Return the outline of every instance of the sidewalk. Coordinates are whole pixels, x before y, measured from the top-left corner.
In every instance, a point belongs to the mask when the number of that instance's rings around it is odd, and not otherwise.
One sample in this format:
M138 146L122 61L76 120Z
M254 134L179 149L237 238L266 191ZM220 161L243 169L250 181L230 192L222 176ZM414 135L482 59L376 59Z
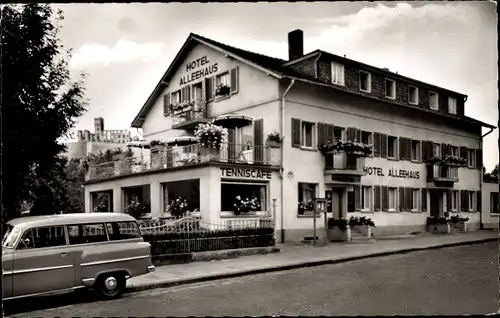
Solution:
M428 249L493 241L498 240L498 233L494 231L477 231L462 234L446 235L423 235L410 238L386 239L374 242L358 243L331 243L326 246L319 247L299 245L277 245L283 252L264 255L245 256L235 259L206 262L200 262L156 267L155 272L145 275L132 278L127 281L127 288L129 292L133 292L156 288L160 288L213 280L303 267L345 262L365 258L395 254Z

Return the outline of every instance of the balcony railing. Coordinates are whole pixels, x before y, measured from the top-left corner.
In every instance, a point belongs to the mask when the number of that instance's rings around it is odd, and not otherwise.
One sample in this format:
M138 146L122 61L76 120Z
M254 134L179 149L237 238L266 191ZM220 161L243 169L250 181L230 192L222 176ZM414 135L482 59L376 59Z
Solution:
M128 175L148 171L152 171L191 165L210 161L251 164L268 165L279 165L279 149L261 145L253 145L249 144L243 145L228 143L224 143L219 151L209 151L198 144L175 147L154 152L148 155L127 158L110 162L90 166L86 176L86 181L95 180L101 180L117 176ZM277 154L272 153L277 150Z
M456 182L459 180L458 177L458 167L454 167L446 166L439 164L435 164L431 165L427 165L427 181L431 182L434 181L445 181Z
M172 128L177 129L182 129L191 130L195 128L199 123L209 122L208 114L205 100L195 100L191 106L186 107L182 110L174 111L172 114Z
M365 165L365 158L341 152L342 153L331 153L325 155L325 170L328 174L351 175L364 175L365 173L364 169Z

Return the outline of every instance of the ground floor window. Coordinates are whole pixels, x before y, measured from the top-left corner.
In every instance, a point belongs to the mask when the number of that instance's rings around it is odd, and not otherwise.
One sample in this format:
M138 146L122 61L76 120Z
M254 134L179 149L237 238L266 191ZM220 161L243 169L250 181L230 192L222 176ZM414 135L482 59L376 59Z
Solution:
M113 191L111 190L106 190L108 191L103 191L91 192L92 211L95 212L112 212L114 211L113 206Z
M150 185L138 185L140 186L127 187L123 188L124 202L124 212L132 215L139 218L142 214L151 213L150 199L151 195L150 190Z
M199 179L190 179L188 180L184 180L162 183L163 197L163 213L173 215L171 216L179 217L188 212L195 212L200 210L200 184Z
M397 197L398 195L397 188L390 188L388 189L389 205L389 210L392 211L396 210L397 204Z
M417 211L419 210L420 194L420 189L412 189L412 211Z
M371 210L372 208L372 187L370 186L364 186L363 185L361 194L362 196L362 201L361 199L362 205L362 209L365 210Z
M250 213L260 211L267 211L267 183L252 183L230 182L221 182L221 211L228 212L233 212L237 215L246 213Z
M456 191L451 191L451 210L453 211L457 211L458 209L458 204L459 196L458 191L454 190Z
M314 208L314 199L316 196L316 192L317 184L309 183L298 183L298 215L313 214Z
M476 192L472 191L468 191L469 200L468 201L468 209L469 211L473 211L475 210Z
M500 213L499 200L499 193L491 193L490 196L490 213L494 214L498 214Z

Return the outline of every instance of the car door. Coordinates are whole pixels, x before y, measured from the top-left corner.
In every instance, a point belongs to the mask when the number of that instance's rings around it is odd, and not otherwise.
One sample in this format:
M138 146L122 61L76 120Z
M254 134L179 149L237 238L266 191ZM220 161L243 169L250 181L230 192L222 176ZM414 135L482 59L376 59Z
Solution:
M8 298L13 296L13 259L13 255L12 251L6 249L2 251L2 266L3 270L2 289L3 294L2 295L3 298Z
M49 227L42 227L30 229L25 232L14 253L13 292L14 297L26 295L37 294L67 289L74 287L74 272L73 259L67 250L65 230L64 226L53 226Z

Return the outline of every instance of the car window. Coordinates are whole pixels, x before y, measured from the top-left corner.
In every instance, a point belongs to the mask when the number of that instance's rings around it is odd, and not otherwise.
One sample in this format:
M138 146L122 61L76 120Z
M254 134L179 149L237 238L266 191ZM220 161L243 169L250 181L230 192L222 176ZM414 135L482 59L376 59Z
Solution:
M35 228L28 230L24 233L22 238L18 245L18 249L24 250L25 249L43 248L50 247L62 246L66 245L66 241L64 231L64 226L53 226L51 227L45 227Z
M8 225L4 231L4 237L2 241L2 246L8 248L13 248L16 241L21 233L21 231L19 228Z
M78 244L95 243L108 241L107 236L104 227L104 223L98 223L96 224L89 224L69 225L68 230L69 240L71 245Z
M129 222L117 222L107 223L108 234L110 235L110 240L121 240L137 238L141 237L140 231L136 222L131 221Z

